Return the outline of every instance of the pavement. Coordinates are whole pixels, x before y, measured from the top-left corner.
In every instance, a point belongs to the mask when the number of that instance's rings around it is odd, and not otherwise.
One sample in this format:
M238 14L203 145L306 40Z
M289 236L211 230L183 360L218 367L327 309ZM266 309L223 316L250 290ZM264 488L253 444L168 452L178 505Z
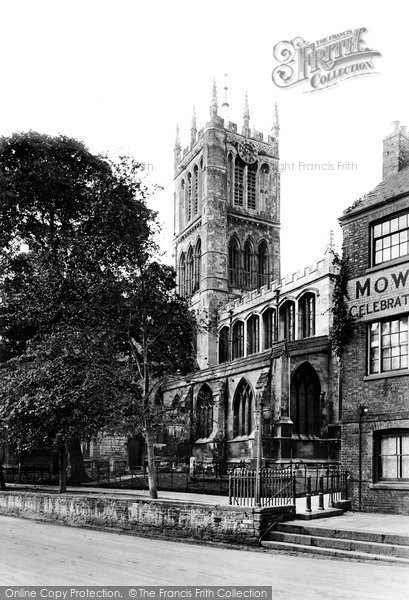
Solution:
M347 512L340 516L324 517L325 511L318 511L318 496L312 496L312 513L320 513L321 518L314 520L313 526L318 527L353 531L372 532L380 534L391 535L409 536L409 516L377 513L353 512ZM185 493L177 491L159 491L158 499L162 501L193 503L208 505L229 506L229 497L223 496ZM67 494L73 493L83 495L105 495L111 497L132 497L144 499L149 499L149 492L145 490L130 490L96 487L68 487ZM6 484L9 490L23 489L29 491L58 492L58 486L38 486L22 484ZM297 513L305 512L305 498L296 498ZM324 496L324 507L328 508L329 496ZM306 525L306 521L299 521L300 524ZM291 523L298 523L297 520Z

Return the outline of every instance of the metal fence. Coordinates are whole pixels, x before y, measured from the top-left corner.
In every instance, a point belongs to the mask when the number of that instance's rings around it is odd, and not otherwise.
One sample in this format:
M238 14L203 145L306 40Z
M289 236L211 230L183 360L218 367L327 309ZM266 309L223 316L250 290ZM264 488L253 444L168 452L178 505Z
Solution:
M53 484L58 483L58 473L55 473L51 465L46 465L37 467L31 466L27 467L23 466L3 466L2 470L5 483L36 484Z

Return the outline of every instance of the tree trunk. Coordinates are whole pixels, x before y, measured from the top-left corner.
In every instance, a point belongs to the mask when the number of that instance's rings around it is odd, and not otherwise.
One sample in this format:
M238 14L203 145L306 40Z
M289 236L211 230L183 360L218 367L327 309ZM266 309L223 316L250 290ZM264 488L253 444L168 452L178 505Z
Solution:
M3 472L2 462L1 464L0 462L0 490L6 490L6 486L4 477Z
M67 447L65 443L59 446L59 493L66 493L66 478L67 456Z
M147 450L148 476L149 490L151 499L158 499L157 482L157 476L155 466L154 445L154 439L153 432L148 424L146 427L146 437L145 435Z
M80 441L78 438L74 438L68 443L68 447L70 459L71 473L69 480L70 485L80 485L86 481L86 475Z

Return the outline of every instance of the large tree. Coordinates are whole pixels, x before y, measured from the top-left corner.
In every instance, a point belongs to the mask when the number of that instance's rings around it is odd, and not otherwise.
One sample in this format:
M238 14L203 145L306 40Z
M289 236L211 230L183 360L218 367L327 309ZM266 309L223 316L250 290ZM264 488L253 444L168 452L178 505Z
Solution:
M148 209L146 201L150 191L141 182L138 165L126 158L116 164L92 154L78 141L62 137L52 138L31 132L0 139L0 324L1 346L0 424L19 449L29 450L48 443L58 445L60 456L61 491L65 489L65 447L70 445L72 462L80 439L101 433L141 427L147 439L149 463L153 473L153 431L156 418L152 393L153 386L174 368L191 368L194 321L185 303L176 296L174 271L153 261L156 249L153 237L156 226L154 213ZM152 494L156 493L152 478Z

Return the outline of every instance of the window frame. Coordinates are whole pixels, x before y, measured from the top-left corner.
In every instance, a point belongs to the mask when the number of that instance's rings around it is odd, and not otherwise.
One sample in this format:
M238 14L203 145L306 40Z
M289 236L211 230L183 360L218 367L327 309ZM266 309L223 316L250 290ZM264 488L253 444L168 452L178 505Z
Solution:
M385 429L374 432L374 480L378 483L397 483L395 482L409 483L409 467L408 470L408 477L403 477L403 458L407 456L409 462L409 452L404 454L402 438L406 437L409 442L409 428L392 428L390 429ZM397 477L382 477L382 456L396 457L396 471ZM400 452L396 451L396 454L381 454L381 448L382 440L388 438L395 438L395 447L397 451L396 444L399 437L400 448ZM399 477L398 471L401 473Z
M392 373L403 373L409 369L409 313L395 315L382 319L368 323L367 330L367 376L377 376L382 375L387 376ZM406 344L400 342L398 346L388 345L384 346L382 342L384 337L395 335L402 336L400 335L406 333ZM406 366L395 368L383 369L383 360L390 360L392 365L393 358L398 358L400 362L406 355ZM406 330L392 332L392 322L404 320L402 319L406 319ZM372 370L373 359L372 358L372 349L378 349L378 354L377 358L378 366L378 370ZM375 324L378 328L378 345L372 345L372 331ZM400 348L406 345L407 349L405 355L400 351L398 355L393 356L392 351L394 347ZM384 334L382 331L382 326L389 322L389 332ZM390 356L383 358L383 350L390 349Z
M370 267L379 267L386 264L393 264L393 262L409 257L409 210L404 210L397 213L392 214L375 221L370 224L370 242L371 246L370 257ZM392 238L392 235L401 234L399 232L407 231L407 239L405 240L407 245L407 252L399 256L376 262L376 241L389 237ZM403 229L399 229L399 225L396 231L391 232L389 227L389 232L375 237L375 232L376 228L389 222L390 223L396 219L399 219L405 216L407 225ZM392 244L387 248L391 249L393 247ZM399 247L400 242L396 245ZM384 248L380 251L383 252Z

